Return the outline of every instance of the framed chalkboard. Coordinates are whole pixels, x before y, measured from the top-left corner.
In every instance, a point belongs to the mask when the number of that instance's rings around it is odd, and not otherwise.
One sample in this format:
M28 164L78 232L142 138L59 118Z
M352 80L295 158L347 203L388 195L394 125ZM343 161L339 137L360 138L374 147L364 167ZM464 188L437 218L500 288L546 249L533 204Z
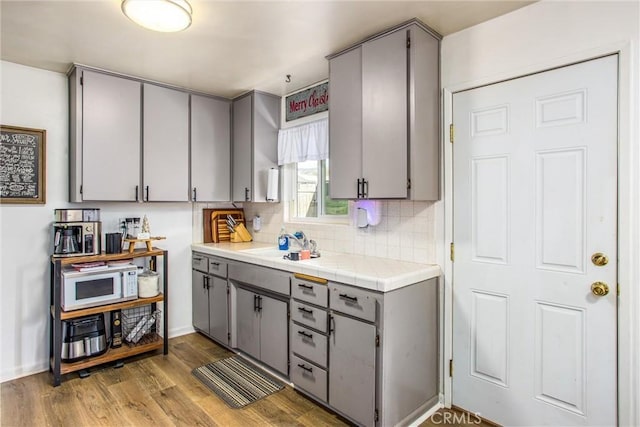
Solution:
M46 200L46 130L0 125L0 203L31 204L44 204Z

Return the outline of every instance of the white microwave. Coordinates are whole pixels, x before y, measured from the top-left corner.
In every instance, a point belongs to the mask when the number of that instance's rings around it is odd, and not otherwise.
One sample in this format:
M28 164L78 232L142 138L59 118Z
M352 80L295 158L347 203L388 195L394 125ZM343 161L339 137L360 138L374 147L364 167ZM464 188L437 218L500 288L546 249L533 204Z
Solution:
M103 269L88 271L65 270L62 274L61 306L64 311L68 311L114 303L138 298L137 275L137 268L134 264L120 267L110 267Z

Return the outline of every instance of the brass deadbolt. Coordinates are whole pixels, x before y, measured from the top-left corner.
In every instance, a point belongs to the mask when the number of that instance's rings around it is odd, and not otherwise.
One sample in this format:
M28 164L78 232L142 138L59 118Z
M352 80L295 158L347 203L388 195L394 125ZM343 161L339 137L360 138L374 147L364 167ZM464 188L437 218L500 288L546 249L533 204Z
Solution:
M598 252L598 253L593 254L591 258L593 264L597 266L604 266L608 264L608 257L602 253Z
M591 290L594 295L597 296L601 297L607 295L609 292L609 288L607 284L603 282L594 282L591 286Z

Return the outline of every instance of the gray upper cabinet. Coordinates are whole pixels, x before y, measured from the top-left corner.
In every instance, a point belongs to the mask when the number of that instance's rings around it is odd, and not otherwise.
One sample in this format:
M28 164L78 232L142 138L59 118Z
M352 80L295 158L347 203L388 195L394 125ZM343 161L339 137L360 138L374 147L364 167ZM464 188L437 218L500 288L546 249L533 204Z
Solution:
M231 201L231 102L223 99L219 99L197 95L191 95L191 118L190 122L191 136L191 200L204 202L223 201Z
M280 123L280 97L260 92L253 91L233 100L233 167L232 200L236 202L266 202L268 172L270 168L277 168L277 136Z
M143 89L143 171L144 201L189 201L189 196L189 97L187 93L167 88L145 83Z
M365 183L366 198L407 198L407 153L408 149L407 126L407 48L408 31L400 30L362 45L362 120L365 125L362 129L363 153L363 176Z
M358 198L360 180L363 175L362 164L362 48L358 47L335 58L330 61L329 80L330 87L329 108L330 119L329 124L330 160L331 173L330 186L331 197L335 199L353 199Z
M350 198L435 200L439 198L439 36L415 20L371 38L353 48L329 57L330 104L329 108L331 180L330 191L332 198Z
M94 201L158 201L180 202L197 201L210 202L231 201L231 100L210 96L191 94L187 91L141 81L133 77L123 76L82 66L74 66L69 75L70 125L70 153L69 200L73 202Z
M141 84L135 81L81 69L75 69L70 76L70 186L70 202L95 201L138 201L139 193L141 150Z

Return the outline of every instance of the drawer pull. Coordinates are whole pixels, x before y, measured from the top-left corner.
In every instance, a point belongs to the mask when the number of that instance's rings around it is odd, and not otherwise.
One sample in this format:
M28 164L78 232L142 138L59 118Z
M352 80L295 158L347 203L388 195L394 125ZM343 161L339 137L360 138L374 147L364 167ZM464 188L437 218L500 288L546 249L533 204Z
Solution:
M193 260L196 261L200 262L204 259L202 258L198 258L194 257Z
M216 267L217 269L220 265L220 263L219 262L211 262L211 265Z
M313 313L313 310L305 308L306 307L298 307L298 310L304 313L311 314Z
M305 331L298 331L298 334L310 339L313 339L313 335L309 333L303 332Z
M357 297L353 297L346 294L339 294L339 297L347 300L350 302L356 303L357 301Z
M313 290L313 286L312 285L308 285L300 283L299 282L298 287L305 289Z
M298 364L297 366L308 372L312 372L314 370L310 367L305 366L307 365L302 364Z
M327 284L329 280L313 276L300 273L294 273L294 277L298 279L305 280L321 284Z

